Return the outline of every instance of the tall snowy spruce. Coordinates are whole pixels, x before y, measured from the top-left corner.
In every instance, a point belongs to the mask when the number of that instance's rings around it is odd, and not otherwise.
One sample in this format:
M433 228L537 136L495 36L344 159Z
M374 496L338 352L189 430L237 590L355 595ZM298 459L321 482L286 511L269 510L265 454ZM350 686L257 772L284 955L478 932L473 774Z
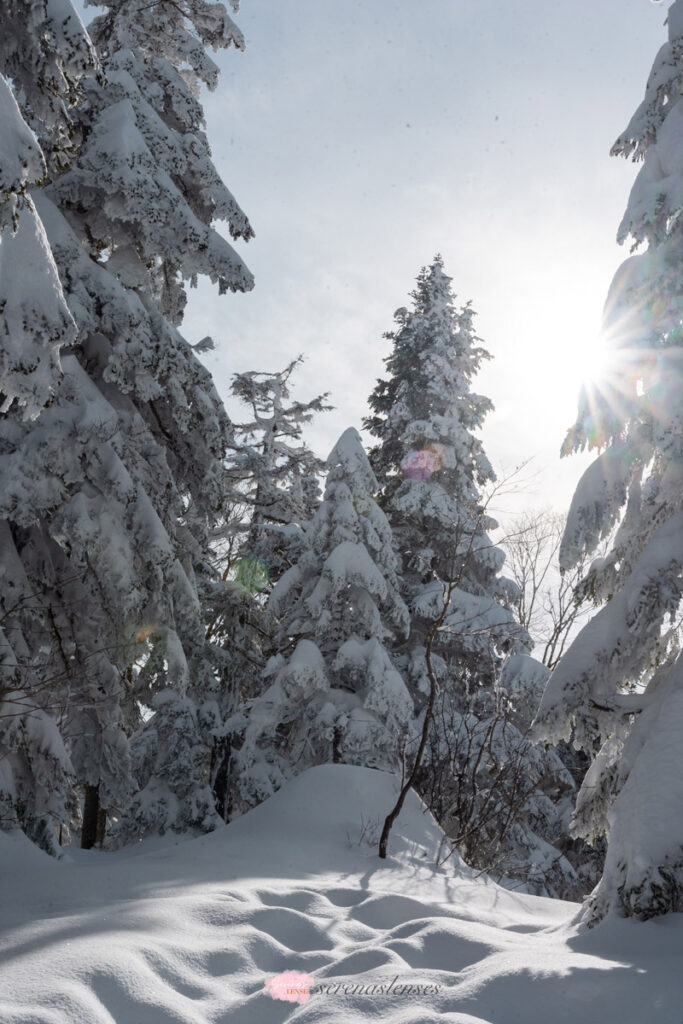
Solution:
M251 276L233 249L212 227L214 219L225 219L233 235L249 238L251 228L212 166L198 97L198 84L215 85L216 69L205 48L243 44L223 5L192 0L182 5L162 0L152 5L109 3L90 29L101 66L80 76L79 89L66 92L68 132L48 120L40 93L50 85L29 53L17 50L9 73L23 117L48 154L46 185L32 195L56 268L71 322L51 403L27 421L20 395L7 411L0 437L0 517L3 521L3 627L18 639L13 648L17 676L35 679L34 693L43 713L58 723L77 785L86 791L84 838L88 846L104 810L121 815L120 835L187 827L210 828L219 819L209 781L213 734L220 731L218 687L197 592L195 568L206 555L209 530L220 517L225 486L224 456L231 428L210 377L177 329L184 304L184 281L204 272L224 290L250 288ZM64 47L64 68L72 69L75 15L54 38ZM27 825L26 799L13 803L23 828ZM49 813L64 818L64 800ZM88 37L83 33L86 58L93 55ZM52 2L31 7L51 12ZM40 46L46 40L36 19ZM143 704L153 711L141 719Z
M557 808L574 784L554 752L547 754L530 744L527 734L534 709L527 707L529 690L537 692L544 668L523 655L532 645L513 612L518 590L501 572L505 556L488 535L498 524L487 514L483 491L496 480L477 433L492 406L488 399L471 391L472 380L488 355L475 335L470 304L458 309L440 255L418 275L412 309L400 308L395 315L396 329L387 335L393 347L386 361L387 375L377 385L369 401L372 412L365 425L379 441L370 456L381 487L381 500L403 558L402 595L410 610L410 633L393 644L392 652L421 714L430 718L428 740L416 784L455 843L469 862L501 875L520 879L535 891L567 894L576 892L577 878L572 868L553 845L561 835L561 811ZM511 655L503 679L500 674L507 657Z
M617 272L607 299L605 329L611 365L603 381L583 392L577 421L565 441L564 453L587 447L598 450L598 456L579 483L570 510L561 552L562 565L569 568L612 534L608 555L593 562L581 586L601 608L576 639L549 680L539 716L538 733L552 740L572 735L574 743L595 756L578 798L573 824L576 834L589 838L606 833L608 844L604 875L586 904L585 919L592 924L611 911L643 919L683 908L683 657L680 652L683 551L683 341L683 98L683 2L676 0L668 14L669 39L657 55L643 101L612 152L643 160L618 234L621 242L630 236L636 248L646 243L646 250L627 259Z
M305 532L305 548L296 564L281 576L270 597L268 611L275 624L280 653L266 666L270 685L234 724L244 732L237 760L243 796L253 802L265 798L291 776L314 764L340 762L395 769L401 762L402 748L413 714L413 703L402 678L392 661L386 646L407 630L408 612L398 592L397 565L388 521L372 497L378 485L356 430L350 428L342 435L327 460L328 476L323 500Z
M235 424L227 464L232 490L225 495L223 520L214 531L210 562L199 576L199 587L206 614L214 664L221 676L220 715L231 716L237 707L259 695L264 688L263 673L266 661L275 653L272 631L264 613L268 595L285 571L296 563L304 545L304 529L320 502L320 479L325 467L302 440L302 428L318 412L329 408L323 395L305 403L290 399L291 376L302 358L298 358L276 373L249 371L233 376L231 391L249 407L250 419ZM222 818L226 820L244 807L235 770L233 731L225 725L217 734L212 759L212 783Z
M505 556L487 535L498 524L485 512L481 490L495 481L495 475L476 434L492 406L489 399L471 392L471 383L483 360L490 358L474 333L472 307L455 308L450 279L445 273L440 255L418 275L413 308L396 311L396 329L385 336L393 343L386 361L387 377L379 382L370 398L371 416L364 425L380 441L369 455L381 489L382 505L390 520L403 560L405 594L411 609L411 635L404 649L409 661L411 682L417 693L426 691L421 647L444 599L444 586L452 585L449 614L438 647L446 646L450 660L456 659L467 688L493 684L503 654L526 636L517 626L507 606L517 598L516 586L499 575Z

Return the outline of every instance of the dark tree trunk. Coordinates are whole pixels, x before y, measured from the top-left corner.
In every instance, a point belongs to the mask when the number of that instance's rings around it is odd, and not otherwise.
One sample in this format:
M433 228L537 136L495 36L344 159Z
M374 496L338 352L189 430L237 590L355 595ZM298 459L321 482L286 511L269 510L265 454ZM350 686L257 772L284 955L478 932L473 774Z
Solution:
M98 828L100 808L99 797L99 782L96 786L86 784L81 835L81 849L91 849L98 840Z
M384 860L387 855L387 846L391 829L401 811L407 795L419 774L425 749L427 745L431 723L433 718L438 686L432 663L432 650L434 641L443 623L450 604L450 600L455 584L451 582L448 587L441 613L433 625L428 636L425 651L426 666L430 683L430 691L424 719L420 742L416 753L412 770L402 786L395 804L385 820L379 843L379 857Z
M96 843L101 848L103 847L106 829L107 815L107 810L100 805L98 809L96 831Z
M211 775L213 780L212 787L215 806L218 813L225 822L229 820L231 810L230 791L230 770L231 748L229 737L223 737L214 740L211 758L212 762L211 769Z
M342 731L340 727L336 726L333 732L333 763L337 764L342 763L341 749L342 737Z

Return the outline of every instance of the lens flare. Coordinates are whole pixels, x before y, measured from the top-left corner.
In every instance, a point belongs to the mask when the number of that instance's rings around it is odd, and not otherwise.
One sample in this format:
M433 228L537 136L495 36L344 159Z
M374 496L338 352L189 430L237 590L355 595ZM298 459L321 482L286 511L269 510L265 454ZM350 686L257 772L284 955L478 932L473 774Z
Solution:
M411 452L404 460L402 468L405 478L415 481L424 481L428 479L444 465L446 452L445 446L437 443L431 443L420 450Z
M143 643L150 639L154 634L156 630L155 626L147 624L140 627L134 634L134 643Z
M260 558L246 556L237 560L231 574L231 583L235 590L245 596L253 596L266 588L269 580L269 571L265 562Z
M680 347L683 334L683 299L678 286L679 262L678 250L663 248L631 257L622 265L615 276L605 308L602 344L595 349L598 359L592 358L583 384L577 423L569 432L564 452L583 447L602 449L625 434L631 422L645 416L656 430L670 430L670 425L680 417L680 397L683 390L683 354Z

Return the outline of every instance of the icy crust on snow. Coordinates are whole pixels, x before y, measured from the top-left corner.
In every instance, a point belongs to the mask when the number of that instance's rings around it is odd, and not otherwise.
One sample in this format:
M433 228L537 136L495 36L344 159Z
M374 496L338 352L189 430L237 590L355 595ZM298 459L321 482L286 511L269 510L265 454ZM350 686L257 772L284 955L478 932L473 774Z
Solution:
M435 869L441 833L412 792L391 835L389 860L378 861L374 832L395 798L397 783L391 776L367 769L328 765L305 772L265 804L211 836L182 842L151 840L113 854L67 850L60 864L44 856L20 836L0 834L0 884L3 912L0 922L0 996L3 1024L267 1024L342 1024L371 1020L383 1024L574 1024L578 1020L646 1024L678 1024L683 997L683 921L677 916L646 924L611 920L582 935L571 924L576 905L508 892L464 867L455 857ZM307 973L315 986L301 1003L274 1000L265 987L286 970Z

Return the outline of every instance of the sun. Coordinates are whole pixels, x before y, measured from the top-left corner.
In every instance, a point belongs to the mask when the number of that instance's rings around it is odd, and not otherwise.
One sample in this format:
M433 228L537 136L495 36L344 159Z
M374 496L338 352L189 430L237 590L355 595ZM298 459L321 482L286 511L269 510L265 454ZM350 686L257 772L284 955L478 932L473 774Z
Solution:
M577 354L577 369L579 376L579 384L584 387L599 387L601 383L606 381L614 367L615 353L613 349L608 348L605 337L601 335L593 336L589 335L584 344L579 346Z

